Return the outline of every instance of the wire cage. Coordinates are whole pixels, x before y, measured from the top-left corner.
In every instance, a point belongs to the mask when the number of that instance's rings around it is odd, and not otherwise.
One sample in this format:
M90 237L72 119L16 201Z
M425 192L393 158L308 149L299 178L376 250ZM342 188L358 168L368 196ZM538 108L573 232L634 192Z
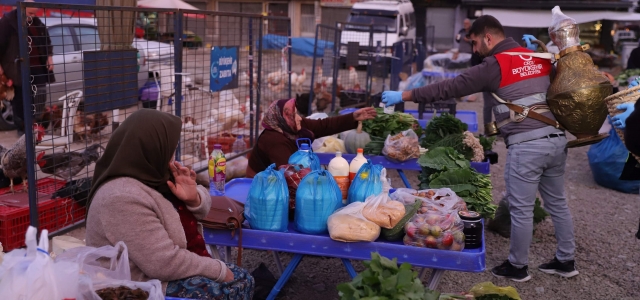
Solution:
M214 144L222 144L230 164L243 151L230 147L237 139L245 140L246 150L253 146L261 129L260 122L263 112L273 100L291 97L292 72L290 51L263 50L271 26L290 31L290 19L282 17L266 17L261 15L192 10L171 10L151 8L111 7L20 2L16 11L19 26L18 35L21 62L15 70L4 71L15 81L13 99L2 101L3 116L0 129L19 129L19 134L2 142L4 156L0 181L0 241L7 250L23 246L25 231L29 224L58 234L83 222L86 214L86 203L96 161L100 158L114 130L132 113L141 109L155 109L178 116L183 120L182 133L175 159L199 172L206 170L208 155ZM282 79L275 89L266 77L277 71ZM290 36L282 36L280 42L290 48ZM43 18L30 17L27 11L37 10ZM63 10L70 14L51 13Z

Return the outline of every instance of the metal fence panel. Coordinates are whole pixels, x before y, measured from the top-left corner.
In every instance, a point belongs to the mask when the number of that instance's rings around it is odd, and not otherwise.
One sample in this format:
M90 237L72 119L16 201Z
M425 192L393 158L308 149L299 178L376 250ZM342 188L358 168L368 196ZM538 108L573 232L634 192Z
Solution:
M177 152L179 160L199 171L206 168L207 153L211 150L210 144L221 143L227 152L238 135L244 135L248 148L254 144L260 130L260 118L265 108L274 100L290 97L295 75L291 70L290 48L290 22L288 18L232 13L73 5L21 2L18 8L19 23L20 77L25 84L16 86L16 98L11 101L3 101L3 111L16 114L3 114L0 127L6 130L22 124L26 133L16 145L2 145L10 149L19 149L23 156L11 158L28 166L15 177L15 197L29 199L30 223L55 233L81 223L86 215L85 205L95 165L114 130L133 112L140 109L156 109L182 117L183 125L180 147ZM23 240L27 223L7 229L5 216L0 211L0 231L6 229L19 234L18 243ZM49 16L40 23L26 14L27 8L37 8ZM287 28L289 34L275 38L265 36L271 26L280 29ZM266 43L276 40L285 45L282 49L261 51ZM63 8L85 18L79 18L53 14ZM29 193L19 192L21 179L28 179ZM141 19L117 21L114 15L129 15ZM150 17L165 20L152 26L144 20ZM277 84L268 78L274 71L281 77ZM3 196L7 191L0 186L0 203L4 203ZM47 34L52 47L45 47ZM6 250L22 245L5 245ZM42 127L34 131L32 122ZM19 108L27 109L26 115ZM48 75L49 65L53 70Z
M317 25L314 46L314 51L312 67L311 82L308 95L302 95L298 105L298 110L303 112L308 115L314 112L325 112L330 105L331 111L335 110L335 101L336 97L339 93L339 84L337 78L338 65L339 61L339 52L340 31L338 28L325 25ZM309 101L304 101L304 97Z

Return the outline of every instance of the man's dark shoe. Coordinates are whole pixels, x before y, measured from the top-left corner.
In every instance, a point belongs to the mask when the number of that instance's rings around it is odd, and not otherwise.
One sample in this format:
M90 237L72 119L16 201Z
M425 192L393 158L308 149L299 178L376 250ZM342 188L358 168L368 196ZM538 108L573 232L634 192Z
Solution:
M576 269L574 260L564 262L560 262L555 256L554 259L547 263L541 265L537 268L541 271L548 274L556 274L566 278L570 278L575 276L579 274L578 270Z
M524 266L523 268L518 268L514 266L507 260L502 264L493 268L492 273L495 277L502 278L506 278L516 282L525 282L531 279L531 277L528 272L528 266Z

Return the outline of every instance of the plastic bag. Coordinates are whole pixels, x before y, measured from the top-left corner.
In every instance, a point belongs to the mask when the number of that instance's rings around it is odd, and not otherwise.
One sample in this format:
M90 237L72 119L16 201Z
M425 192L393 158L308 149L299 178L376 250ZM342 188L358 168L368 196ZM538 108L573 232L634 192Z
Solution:
M115 288L123 286L134 290L138 288L150 294L149 295L148 300L165 300L161 283L158 279L154 279L145 282L125 281L120 281L114 280L110 281L100 282L93 284L93 289L94 291L89 299L94 300L102 300L95 291L107 288Z
M323 234L328 232L327 221L329 217L334 211L342 206L342 193L332 175L327 170L321 171L314 171L305 176L301 183L296 197L295 214L294 222L297 230L304 233L313 234Z
M286 180L289 192L289 218L292 219L294 214L295 208L296 196L297 190L303 178L311 172L311 168L305 168L301 165L284 165L279 167L280 170L283 170L285 179Z
M78 247L82 247L86 246L85 242L76 238L69 236L57 236L52 238L52 250L51 257L55 259L55 256L59 255L70 249Z
M390 160L396 162L401 162L420 157L420 146L418 137L412 129L410 129L394 135L389 135L385 141L382 153L384 155Z
M0 288L2 299L27 299L34 300L63 299L63 297L75 298L75 294L70 294L60 295L58 285L60 283L65 285L63 289L66 293L73 292L74 284L77 292L77 282L65 283L57 278L54 263L47 252L49 243L47 230L42 230L39 243L36 242L36 237L37 229L29 225L25 237L26 249L16 249L6 254L3 262L0 266Z
M463 232L464 225L458 213L452 213L430 212L428 213L415 215L405 226L405 230L406 234L403 240L404 244L419 247L423 247L443 250L462 251L465 245L465 236Z
M320 162L318 157L314 152L313 154L313 149L309 148L307 151L302 150L302 146L300 146L305 144L300 144L300 142L307 141L309 147L311 147L311 139L298 139L297 142L300 150L297 151L291 155L288 161L288 164L301 165L305 167L310 167L312 171L317 171L321 170Z
M420 190L420 191L404 188L400 188L390 195L391 199L407 204L413 203L418 199L422 200L422 204L419 213L422 214L432 211L437 211L445 213L449 213L455 211L467 211L465 200L456 195L454 191L448 188Z
M613 126L609 132L609 136L598 143L590 146L587 154L591 170L596 183L604 187L616 190L621 192L628 193L638 194L640 187L640 181L632 181L620 180L619 178L629 157L629 152L617 134Z
M245 217L253 229L272 231L287 232L288 222L289 192L283 171L279 171L275 169L275 164L272 164L264 171L258 173L253 179L245 205Z
M548 29L549 36L553 42L555 37L555 32L564 27L574 25L576 28L575 38L571 39L572 34L568 34L564 33L562 37L563 45L557 45L560 51L564 50L570 47L580 45L579 34L579 28L575 19L569 17L563 14L559 6L555 6L552 10L552 14L551 25Z
M384 228L381 229L381 234L383 238L389 241L397 241L402 240L405 234L404 229L405 224L417 213L421 205L422 201L419 199L412 204L408 204L404 205L405 209L405 214L402 218L394 227L390 229Z
M382 183L380 179L380 175L383 168L381 165L373 165L369 159L366 163L362 165L352 182L348 192L348 203L359 202L363 202L370 196L379 194L382 190Z
M363 216L368 220L383 228L391 229L405 216L405 208L403 204L397 201L393 200L389 197L389 191L391 187L389 181L386 176L386 169L382 169L380 176L380 179L382 183L382 190L379 194L368 197L365 202L365 206L363 209Z
M478 297L486 295L496 294L502 296L507 296L514 300L521 300L521 299L515 288L510 286L506 287L499 287L490 282L483 282L477 284L473 286L470 292L474 297Z
M329 136L316 139L312 144L312 148L314 152L319 153L333 153L338 152L347 153L346 148L343 141L339 139L335 136Z
M362 210L366 204L362 202L356 202L350 204L343 208L339 209L330 216L327 222L330 237L334 240L345 242L355 242L364 241L373 242L379 237L381 228L374 223L367 220L362 214Z

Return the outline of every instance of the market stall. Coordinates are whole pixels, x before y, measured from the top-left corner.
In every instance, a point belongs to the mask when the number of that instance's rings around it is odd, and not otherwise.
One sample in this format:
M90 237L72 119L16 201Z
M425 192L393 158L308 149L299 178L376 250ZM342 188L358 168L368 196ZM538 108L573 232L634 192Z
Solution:
M341 259L347 271L352 278L356 275L350 260L369 260L372 252L379 252L382 256L397 257L399 263L407 262L414 266L423 267L422 276L426 273L426 269L432 269L431 277L428 281L429 289L435 289L445 271L472 272L483 272L485 268L485 247L483 229L481 229L481 247L474 249L466 249L459 251L433 249L406 245L401 241L387 241L380 237L373 242L352 242L348 243L332 239L329 234L321 234L315 235L302 233L298 230L293 222L288 222L287 232L280 232L251 229L242 229L242 247L248 249L263 250L284 252L295 254L285 269L281 271L281 275L276 285L272 290L268 299L274 299L305 256L321 256ZM221 230L205 229L204 237L207 244L230 247L238 247L239 235L231 236L229 230ZM252 179L234 179L226 185L226 196L244 203L250 192Z

